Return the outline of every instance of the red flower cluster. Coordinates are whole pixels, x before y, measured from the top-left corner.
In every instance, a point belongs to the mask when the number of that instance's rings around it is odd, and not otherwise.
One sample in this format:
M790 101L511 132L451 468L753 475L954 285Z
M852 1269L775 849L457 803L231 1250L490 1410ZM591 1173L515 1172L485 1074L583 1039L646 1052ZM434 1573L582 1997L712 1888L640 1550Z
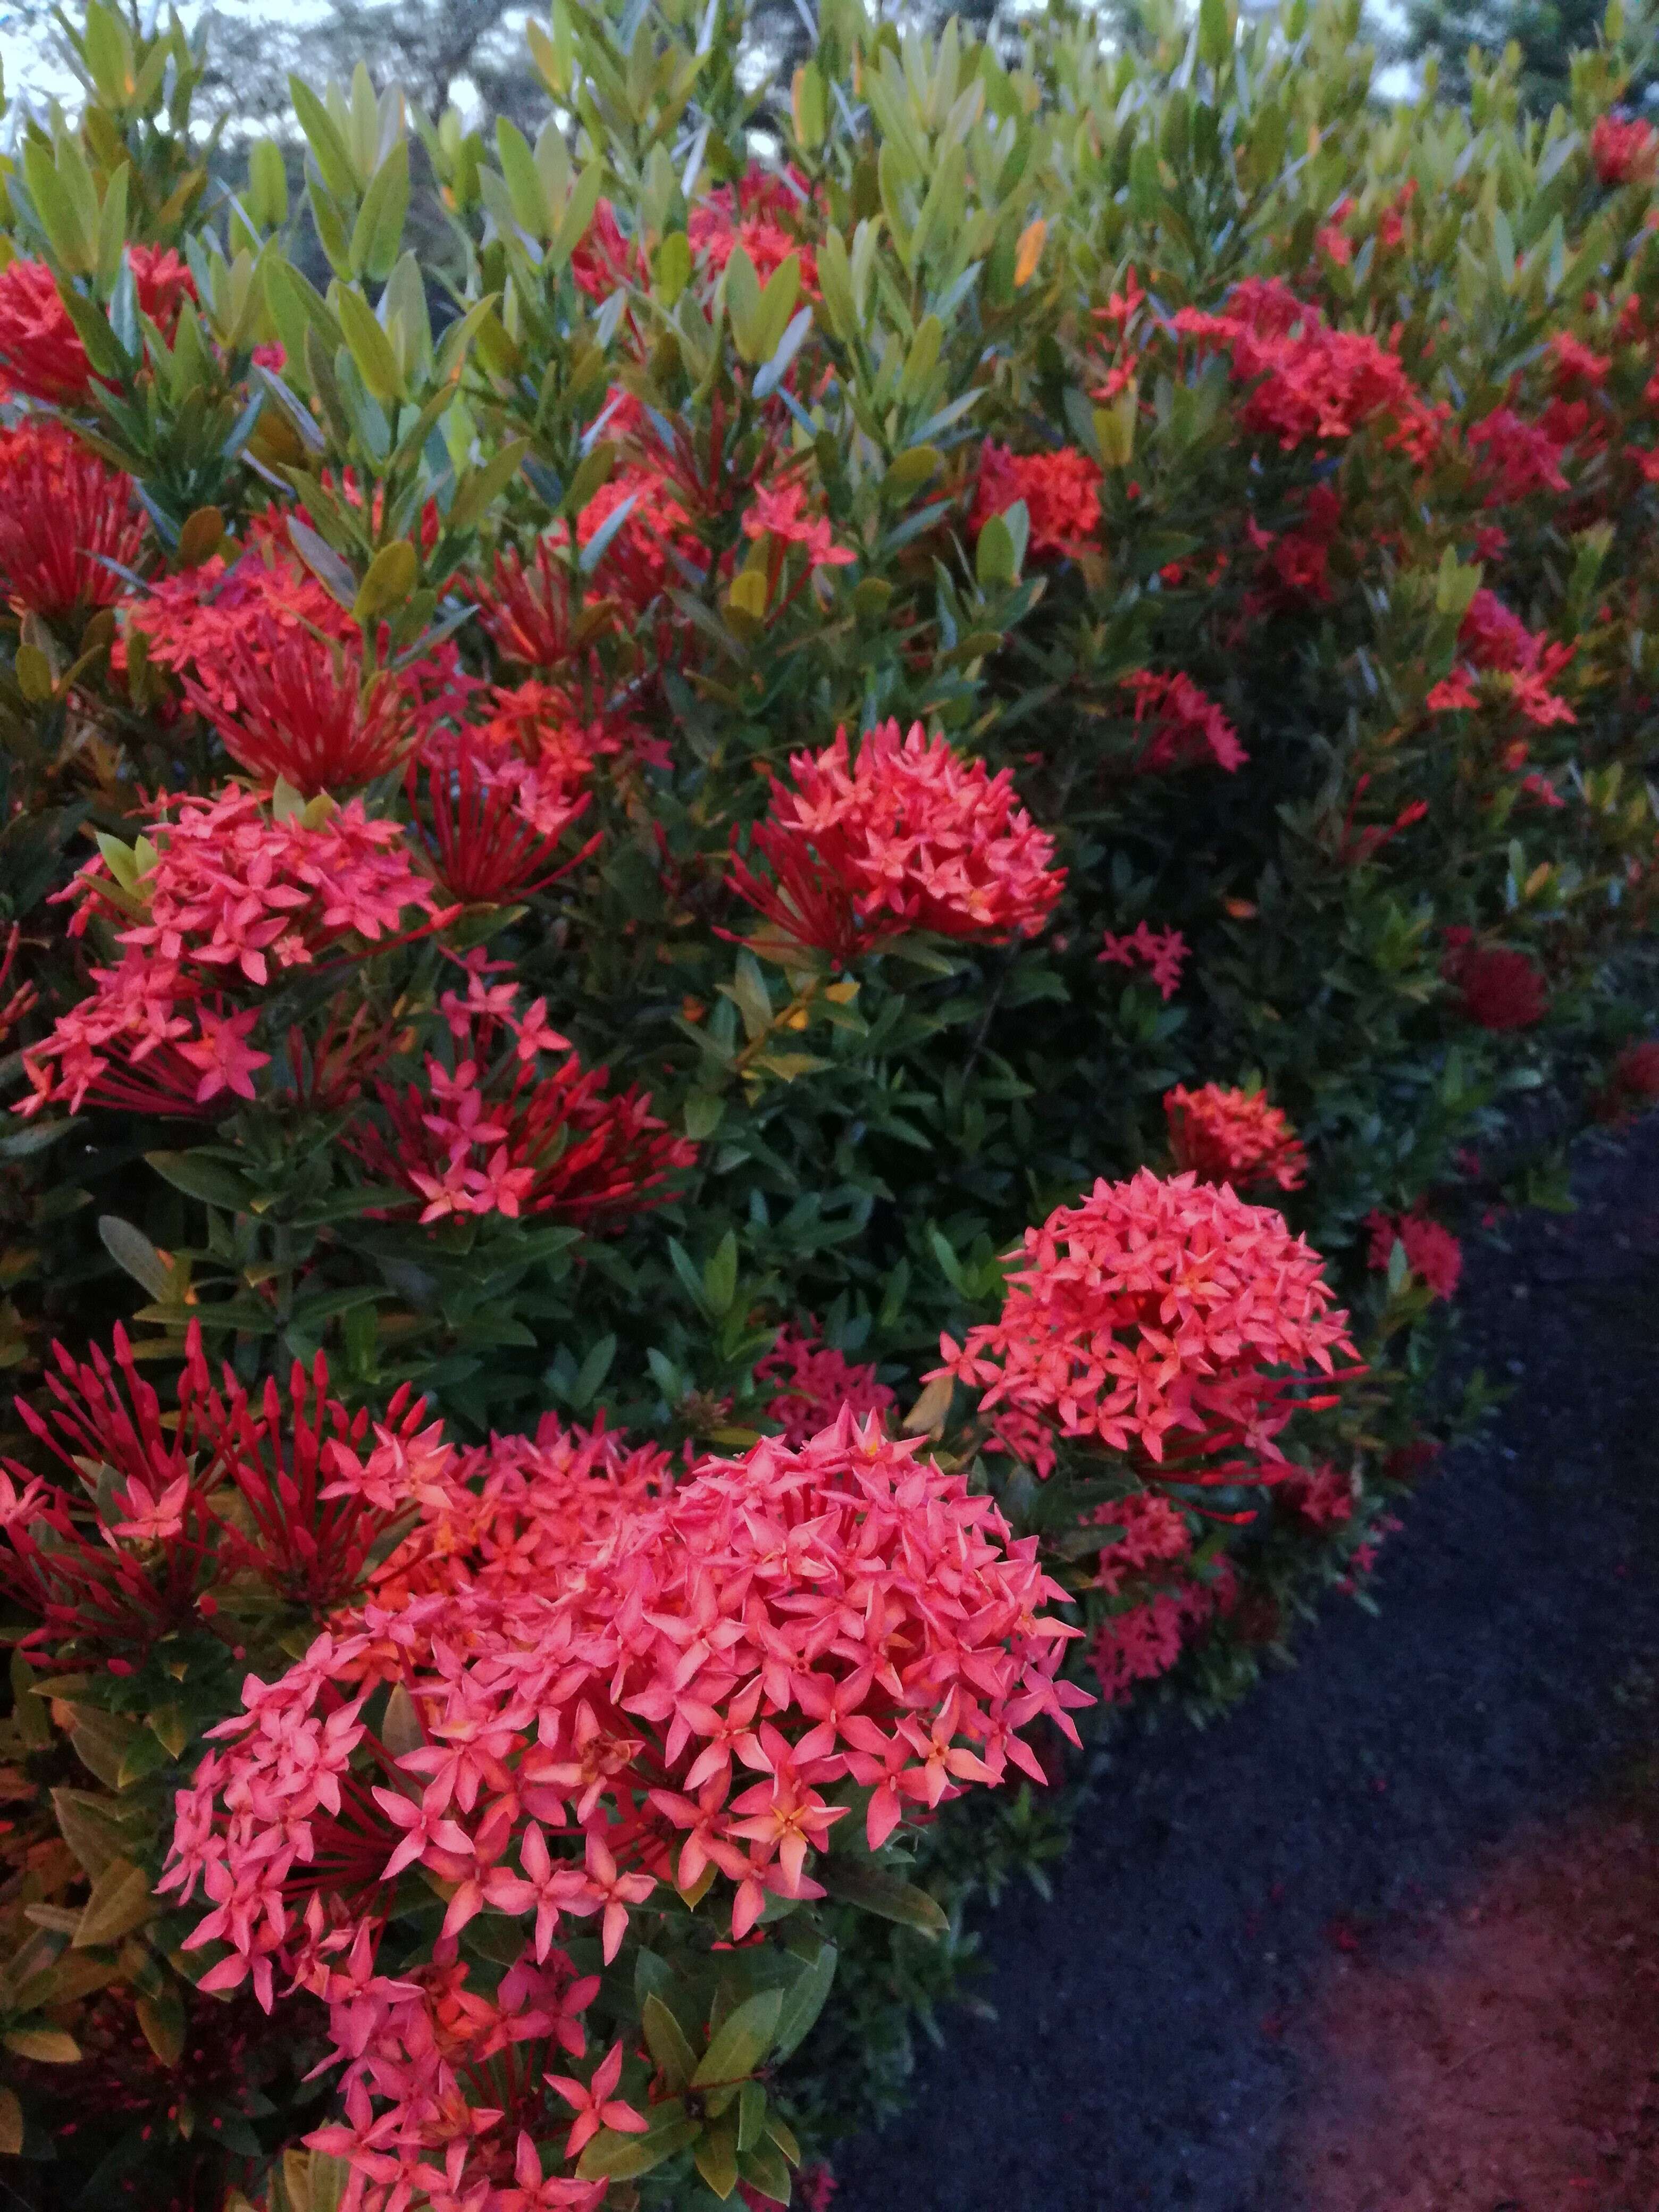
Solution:
M1468 929L1454 926L1443 933L1447 951L1440 967L1443 976L1460 989L1463 1015L1480 1027L1498 1033L1533 1027L1547 1011L1548 995L1545 977L1527 956L1512 949L1477 947Z
M1089 1519L1096 1525L1110 1527L1120 1532L1100 1551L1094 1585L1113 1597L1120 1594L1125 1582L1186 1560L1193 1548L1192 1529L1187 1515L1162 1493L1143 1489L1097 1507Z
M1294 611L1310 603L1325 605L1333 597L1328 575L1329 554L1341 526L1342 510L1340 495L1330 485L1316 484L1308 490L1294 527L1281 533L1267 532L1250 516L1245 527L1250 545L1264 556L1259 579L1245 599L1243 612L1248 619L1258 611Z
M792 757L793 788L773 781L769 817L752 830L750 841L773 872L769 881L734 853L726 881L787 939L845 962L916 930L993 943L1039 934L1064 886L1065 871L1053 866L1054 842L1016 803L1012 771L989 775L982 761L966 762L942 737L929 740L918 722L902 739L896 720L864 733L854 761L843 728L823 751Z
M1284 1462L1274 1441L1302 1402L1295 1392L1310 1368L1330 1376L1335 1355L1356 1356L1315 1252L1273 1211L1247 1204L1228 1188L1200 1184L1191 1173L1164 1180L1143 1168L1127 1183L1097 1182L1090 1196L1024 1234L1024 1267L1012 1274L1000 1319L970 1329L961 1349L944 1337L940 1370L983 1392L980 1408L1043 1474L1055 1464L1053 1436L1134 1455L1144 1476L1198 1483L1273 1480Z
M776 546L796 545L805 552L810 568L850 565L857 557L850 549L835 544L828 516L810 514L805 511L804 490L798 481L772 489L757 485L751 503L745 508L742 526L744 534L753 541L769 537Z
M724 271L734 247L741 244L763 286L791 254L799 258L802 289L810 295L817 292L817 273L815 251L795 238L792 228L810 206L810 187L796 172L787 179L752 163L735 185L718 186L692 205L687 217L687 238L693 252L714 271Z
M1133 719L1145 733L1134 764L1139 773L1158 773L1188 766L1212 763L1233 773L1249 759L1233 726L1216 702L1185 675L1142 670L1124 679L1124 688L1133 696Z
M1590 152L1599 181L1607 188L1616 188L1629 182L1650 179L1655 167L1656 135L1652 125L1644 119L1610 112L1598 117L1591 131Z
M1449 1301L1455 1294L1462 1276L1462 1254L1460 1241L1440 1224L1419 1212L1389 1216L1379 1211L1368 1215L1364 1224L1370 1235L1367 1264L1374 1270L1386 1272L1396 1242L1402 1244L1410 1272L1427 1286L1434 1297Z
M397 936L414 916L417 927L442 920L430 881L413 869L401 825L367 817L358 799L340 808L318 799L301 812L275 813L256 795L230 786L209 799L187 796L156 806L148 834L130 854L107 840L103 853L82 868L59 898L78 902L70 934L83 934L94 915L110 919L123 954L118 967L93 969L94 993L58 1019L50 1037L24 1054L33 1095L15 1110L28 1115L57 1100L77 1113L86 1103L175 1115L254 1096L252 1074L270 1058L250 1043L260 1007L237 1008L234 993L265 989L284 970L311 968L331 948L374 948Z
M13 611L56 620L113 604L128 587L111 562L131 570L143 559L146 535L143 518L133 508L131 481L82 447L69 431L54 420L26 421L14 430L0 430L0 592Z
M1460 625L1458 641L1465 659L1429 691L1425 703L1431 713L1480 707L1477 678L1486 676L1494 694L1513 704L1530 722L1540 726L1577 721L1573 709L1549 687L1572 660L1576 649L1534 633L1492 592L1484 587L1477 591Z
M659 1188L672 1172L695 1165L698 1148L651 1113L651 1097L636 1085L619 1093L606 1093L607 1068L585 1069L567 1041L546 1024L544 1000L538 1000L520 1016L513 1011L516 986L492 989L475 969L465 1001L452 992L442 1001L456 1046L453 1069L428 1054L424 1084L377 1086L387 1129L366 1121L352 1128L344 1141L377 1179L406 1188L420 1204L422 1224L453 1216L545 1214L587 1226L611 1223L661 1200ZM568 1056L548 1074L538 1069L542 1052L564 1052Z
M0 387L53 405L75 406L84 401L94 380L88 358L50 268L40 261L18 257L0 271ZM175 252L134 244L127 248L137 308L169 337L183 299L196 296L191 273Z
M544 2084L577 2112L567 2159L603 2124L629 2129L616 2103L617 2051L583 2081L520 2063L508 2078L484 2072L491 2055L529 2044L585 2053L580 2019L598 1985L577 1979L556 1940L566 1921L596 1919L608 1962L660 1882L695 1895L720 1881L734 1941L748 1933L769 1899L821 1895L809 1869L854 1788L867 1790L866 1833L878 1849L905 1815L1019 1768L1038 1778L1042 1766L1017 1731L1042 1715L1075 1740L1067 1708L1088 1700L1054 1676L1070 1630L1040 1612L1059 1592L1036 1565L1034 1539L1013 1543L992 1502L899 1443L846 1415L798 1452L766 1439L738 1462L706 1461L677 1490L572 1546L560 1571L526 1583L467 1582L343 1618L276 1683L247 1683L244 1704L179 1802L165 1891L208 1901L189 1948L224 1947L201 1984L209 1991L252 1983L268 2005L279 1970L325 2000L344 2073L345 2123L313 2139L351 2162L368 2203L388 2207L427 2166L471 2205L507 2208L521 2130L544 2142L552 2130ZM374 1952L398 1873L411 1865L442 1883L449 1902L433 1966L395 1980L375 1972ZM524 1946L492 1998L466 1990L453 1939L484 1910L520 1919ZM408 1495L399 1447L369 1455L355 1481ZM392 1743L380 1708L393 1683L406 1715Z
M1108 1704L1126 1703L1137 1682L1155 1680L1171 1670L1192 1636L1220 1613L1230 1611L1237 1598L1236 1576L1229 1562L1218 1560L1211 1582L1185 1579L1167 1589L1158 1590L1102 1621L1091 1646L1090 1656Z
M1154 932L1143 918L1133 932L1123 934L1103 933L1102 950L1097 957L1097 964L1117 964L1130 968L1138 962L1144 964L1166 1003L1176 992L1189 951L1182 933L1174 928Z
M1329 1532L1351 1520L1357 1503L1353 1477L1333 1465L1326 1464L1311 1469L1298 1467L1289 1469L1274 1491L1276 1504L1316 1530Z
M1268 1182L1286 1192L1299 1188L1306 1178L1306 1153L1282 1109L1273 1106L1263 1093L1211 1084L1192 1091L1179 1085L1164 1096L1172 1156L1178 1169L1192 1170L1202 1182L1224 1182L1243 1191Z
M969 529L975 534L993 518L1022 501L1029 518L1029 552L1070 557L1097 545L1099 539L1101 470L1085 453L1070 447L1033 455L1017 454L991 440L981 446Z
M846 1409L862 1422L873 1416L883 1422L896 1403L896 1394L880 1381L874 1365L850 1364L840 1351L823 1344L814 1334L801 1333L787 1323L779 1331L771 1348L755 1366L755 1381L777 1386L765 1409L765 1418L779 1425L784 1443L799 1448Z
M1234 380L1254 386L1241 410L1240 422L1250 433L1275 438L1284 451L1317 440L1346 440L1372 419L1387 418L1397 440L1416 452L1435 434L1436 424L1396 357L1364 332L1330 328L1318 312L1275 278L1251 278L1236 285L1222 313L1183 307L1171 319L1177 334L1228 352Z
M1489 506L1509 505L1541 490L1564 494L1569 487L1560 468L1566 449L1540 424L1525 422L1509 407L1502 405L1470 427L1467 442L1480 453L1481 463L1489 476L1485 503Z
M329 1396L327 1364L319 1352L309 1375L295 1363L286 1398L270 1377L253 1401L228 1367L216 1386L192 1322L173 1416L137 1370L125 1330L114 1330L114 1364L96 1347L84 1364L56 1345L57 1370L46 1376L55 1409L45 1419L19 1397L18 1417L68 1474L59 1487L9 1462L0 1477L0 1587L39 1624L26 1641L58 1657L110 1659L125 1667L170 1632L206 1624L231 1629L248 1581L321 1615L355 1595L367 1581L371 1559L412 1510L410 1497L376 1498L331 1486L367 1440L369 1419ZM377 1429L378 1450L420 1453L419 1406L400 1390ZM85 1508L72 1502L84 1490L94 1502L95 1526L88 1534Z
M435 872L451 896L468 903L500 903L545 890L598 848L598 836L562 861L557 851L565 833L587 809L592 793L578 787L592 767L592 757L571 742L562 754L550 744L544 759L533 762L491 743L489 732L435 732L409 767L406 786L414 817L428 843ZM424 779L424 821L418 804Z
M1607 1084L1596 1103L1597 1119L1608 1122L1620 1122L1647 1110L1659 1101L1659 1038L1635 1041L1623 1048L1614 1062ZM0 982L3 982L3 969L0 968Z

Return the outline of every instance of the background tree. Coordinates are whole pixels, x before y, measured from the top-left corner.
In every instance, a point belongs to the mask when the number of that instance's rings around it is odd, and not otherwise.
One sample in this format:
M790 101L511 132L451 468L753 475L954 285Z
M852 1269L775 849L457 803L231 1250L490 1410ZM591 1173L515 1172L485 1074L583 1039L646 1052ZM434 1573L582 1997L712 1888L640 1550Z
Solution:
M1571 105L1570 61L1574 52L1595 46L1601 40L1606 0L1407 0L1406 31L1398 48L1404 58L1419 60L1431 54L1438 57L1443 93L1462 102L1469 97L1468 51L1473 45L1495 58L1513 40L1520 53L1518 88L1522 106L1529 112L1544 118L1556 104ZM1632 74L1626 98L1634 107L1649 104L1656 91L1655 26L1650 9L1631 9L1624 42Z

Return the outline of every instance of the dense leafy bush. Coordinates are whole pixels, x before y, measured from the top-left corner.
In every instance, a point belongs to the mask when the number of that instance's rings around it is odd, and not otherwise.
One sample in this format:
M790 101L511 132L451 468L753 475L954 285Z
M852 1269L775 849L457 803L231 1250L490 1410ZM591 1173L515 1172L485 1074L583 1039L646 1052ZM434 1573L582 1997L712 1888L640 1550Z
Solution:
M0 1551L10 1640L0 2139L43 2203L489 2208L823 2201L815 2145L894 2091L909 2035L962 1966L965 1896L1053 1857L1076 1778L1065 1743L1159 1699L1211 1711L1242 1690L1329 1584L1355 1589L1433 1450L1429 1388L1467 1214L1556 1189L1557 1162L1476 1157L1519 1092L1547 1085L1613 1119L1659 1090L1607 968L1650 919L1659 312L1651 131L1618 113L1618 39L1574 63L1572 112L1526 124L1501 70L1460 111L1375 105L1354 11L1334 5L1243 27L1214 0L1137 58L1056 9L1017 58L945 33L928 47L831 0L785 107L743 91L736 7L558 8L529 38L549 112L539 137L410 115L396 88L294 88L307 189L292 213L276 146L208 155L189 125L199 51L94 0L76 39L83 112L15 117L0 307L0 886L9 1131L0 1140L0 1360L10 1371ZM448 258L425 267L402 244L414 189L442 201Z

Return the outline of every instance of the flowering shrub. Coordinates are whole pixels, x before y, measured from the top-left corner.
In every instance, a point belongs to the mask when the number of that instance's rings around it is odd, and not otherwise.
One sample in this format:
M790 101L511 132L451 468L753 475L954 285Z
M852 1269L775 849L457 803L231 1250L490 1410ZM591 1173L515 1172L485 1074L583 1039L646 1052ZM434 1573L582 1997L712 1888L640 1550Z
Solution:
M913 2011L949 1995L968 1896L1063 1841L1070 1746L1150 1699L1218 1710L1328 1589L1356 1589L1459 1410L1436 1379L1471 1213L1550 1193L1571 1109L1616 1121L1659 1096L1643 996L1658 848L1644 771L1659 666L1659 254L1651 126L1623 113L1620 33L1575 63L1573 111L1523 126L1504 65L1478 74L1471 112L1377 104L1346 0L1148 17L1144 51L1109 52L1088 20L1045 15L1017 56L946 28L929 45L833 0L785 100L744 90L742 0L532 19L540 131L414 117L396 86L295 87L303 200L274 145L204 155L202 40L93 0L68 40L80 108L14 117L0 186L0 1595L12 1665L0 1747L0 2153L53 2202L473 2212L828 2201L822 2144L897 2093ZM1516 1101L1547 1085L1565 1110L1517 1121Z

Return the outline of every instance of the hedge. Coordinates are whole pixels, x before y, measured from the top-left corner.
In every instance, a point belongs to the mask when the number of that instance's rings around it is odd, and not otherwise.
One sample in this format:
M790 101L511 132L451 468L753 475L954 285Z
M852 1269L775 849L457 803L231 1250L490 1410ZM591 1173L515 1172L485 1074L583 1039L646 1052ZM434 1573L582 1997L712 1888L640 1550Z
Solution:
M81 112L13 112L0 284L1 1365L0 1574L11 1658L0 1899L0 2136L9 2182L40 2203L392 2212L828 2202L824 2145L900 2094L910 2047L971 1958L968 1899L1046 1866L1126 1716L1219 1711L1338 1589L1355 1594L1449 1426L1480 1411L1436 1381L1469 1222L1561 1194L1565 1136L1659 1097L1659 1048L1640 1037L1653 891L1659 302L1653 130L1625 113L1618 8L1547 125L1520 117L1511 62L1478 70L1468 108L1377 98L1356 3L1159 15L1137 52L1060 3L1006 46L906 32L829 0L787 100L748 88L741 4L558 5L527 33L549 118L538 136L412 113L396 86L293 87L304 188L278 143L220 143L191 121L203 42L92 0L71 34ZM1492 1149L1537 1092L1547 1141Z

